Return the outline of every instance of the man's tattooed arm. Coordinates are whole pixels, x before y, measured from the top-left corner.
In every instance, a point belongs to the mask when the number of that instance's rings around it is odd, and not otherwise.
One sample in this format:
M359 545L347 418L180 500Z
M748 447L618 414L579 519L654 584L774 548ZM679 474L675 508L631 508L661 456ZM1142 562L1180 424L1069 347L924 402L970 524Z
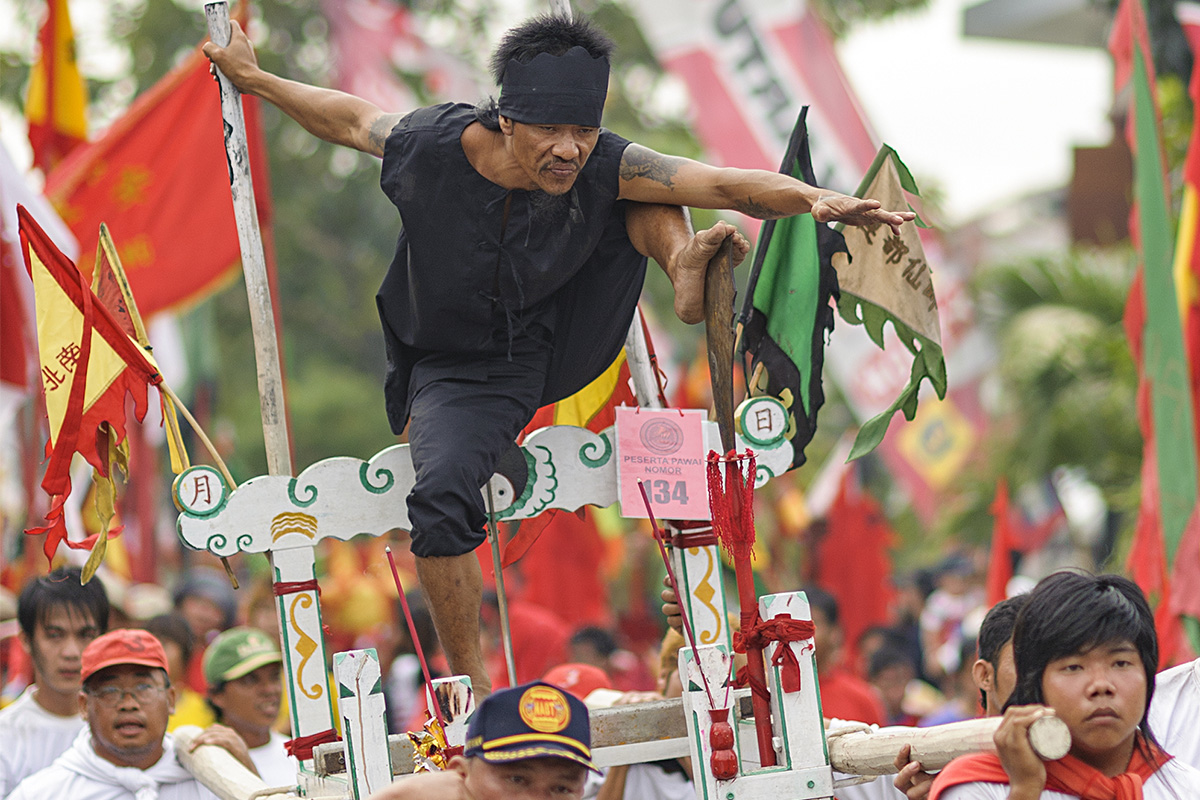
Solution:
M747 197L743 200L738 198L732 205L733 209L751 217L763 220L772 219L787 216L786 212L769 206L757 201L752 197Z
M661 184L667 187L673 187L673 178L686 160L678 157L665 156L636 144L630 144L623 152L619 173L622 180L632 180L638 178L644 178Z
M387 138L402 116L398 113L379 115L371 124L368 136L368 141L370 152L382 158Z

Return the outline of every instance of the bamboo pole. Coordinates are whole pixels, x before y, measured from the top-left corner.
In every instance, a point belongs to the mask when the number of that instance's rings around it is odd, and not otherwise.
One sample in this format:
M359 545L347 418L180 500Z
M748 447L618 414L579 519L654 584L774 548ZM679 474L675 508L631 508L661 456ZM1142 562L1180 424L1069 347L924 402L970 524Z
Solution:
M897 772L894 761L901 748L906 745L911 745L911 759L920 762L925 772L939 771L957 756L975 752L997 752L993 736L1003 719L998 716L923 728L898 727L840 733L836 730L827 732L830 762L837 772L863 776L893 774ZM1056 716L1044 716L1035 721L1029 728L1030 744L1043 760L1055 760L1069 753L1072 739L1066 723Z
M225 144L239 244L249 303L256 361L260 406L269 475L291 475L293 471L288 437L278 344L273 321L274 317L261 235L258 225L243 112L240 93L223 73L217 70L225 135ZM223 1L205 4L209 35L214 44L224 47L230 43L231 33L227 3Z

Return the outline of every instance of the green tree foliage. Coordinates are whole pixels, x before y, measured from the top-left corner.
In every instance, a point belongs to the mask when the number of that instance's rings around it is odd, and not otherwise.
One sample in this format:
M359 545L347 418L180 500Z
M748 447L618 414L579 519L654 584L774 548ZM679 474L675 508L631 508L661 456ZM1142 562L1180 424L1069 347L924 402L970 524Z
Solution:
M1127 528L1137 507L1142 444L1136 413L1137 374L1123 329L1123 312L1134 265L1133 252L1124 248L1106 252L1076 250L1060 256L1046 256L993 266L982 271L975 285L982 324L995 332L1000 361L994 388L995 415L990 439L983 448L989 457L959 483L961 506L944 520L948 531L985 541L993 526L987 511L999 479L1005 477L1013 488L1043 480L1058 467L1076 467L1100 489L1109 507Z

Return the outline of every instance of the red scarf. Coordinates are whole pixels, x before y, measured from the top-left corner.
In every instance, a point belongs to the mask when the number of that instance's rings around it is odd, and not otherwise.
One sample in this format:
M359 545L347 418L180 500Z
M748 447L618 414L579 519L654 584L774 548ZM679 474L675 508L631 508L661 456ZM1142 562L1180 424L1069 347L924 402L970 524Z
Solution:
M1045 789L1077 797L1081 800L1143 800L1142 784L1172 757L1154 746L1152 762L1143 755L1144 741L1139 732L1127 771L1111 778L1070 754L1059 760L1045 762L1047 777ZM935 777L928 800L937 800L943 791L952 786L975 782L1009 784L1009 778L996 753L977 753L955 759Z

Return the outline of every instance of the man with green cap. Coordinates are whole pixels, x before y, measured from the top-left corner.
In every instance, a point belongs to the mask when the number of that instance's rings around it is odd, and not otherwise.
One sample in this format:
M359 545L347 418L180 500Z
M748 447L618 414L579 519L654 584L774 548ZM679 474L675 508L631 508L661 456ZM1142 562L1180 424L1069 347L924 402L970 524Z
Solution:
M271 728L279 716L282 694L282 654L272 638L258 628L236 627L219 634L208 647L204 655L203 668L208 687L208 701L218 722L235 730L243 739L260 776L268 786L294 785L297 780L297 763L287 753L285 747L286 737Z
M452 671L470 676L478 697L491 691L478 644L482 578L473 550L486 540L482 489L538 407L570 396L604 372L620 352L640 295L648 254L664 267L675 290L675 313L688 324L703 320L703 286L707 263L733 228L724 222L693 236L680 206L733 209L764 219L811 212L818 221L897 227L915 215L884 211L878 203L818 189L781 174L759 170L717 169L691 160L664 156L600 128L614 43L588 21L551 15L533 18L506 32L490 63L501 95L480 105L448 104L389 114L361 98L280 78L259 69L251 45L235 22L228 47L205 43L204 52L240 90L268 100L322 139L384 158L381 186L400 213L402 227L392 265L376 297L388 355L385 398L389 421L397 435L407 428L416 481L408 500L412 554ZM734 262L743 259L749 243L736 236Z

